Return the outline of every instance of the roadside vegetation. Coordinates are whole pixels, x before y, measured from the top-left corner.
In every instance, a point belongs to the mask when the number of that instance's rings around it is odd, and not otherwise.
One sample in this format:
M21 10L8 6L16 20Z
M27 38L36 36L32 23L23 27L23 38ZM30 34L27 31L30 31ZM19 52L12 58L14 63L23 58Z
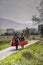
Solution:
M43 42L42 38L41 41L33 45L29 46L29 47L19 51L19 52L16 53L11 55L3 60L0 60L0 65L43 65L43 44L42 40Z
M10 41L12 40L12 36L0 36L0 50L2 50L9 47L10 45Z

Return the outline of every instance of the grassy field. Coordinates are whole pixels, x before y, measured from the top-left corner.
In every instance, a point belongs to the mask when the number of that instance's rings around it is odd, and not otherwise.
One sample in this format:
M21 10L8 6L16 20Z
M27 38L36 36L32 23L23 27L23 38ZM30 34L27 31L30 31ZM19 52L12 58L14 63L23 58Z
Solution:
M0 61L0 65L43 65L43 42L41 41L36 44L29 46L29 47L22 50L16 53L11 55L3 60Z
M0 50L2 50L10 46L10 41L12 40L12 36L0 36Z

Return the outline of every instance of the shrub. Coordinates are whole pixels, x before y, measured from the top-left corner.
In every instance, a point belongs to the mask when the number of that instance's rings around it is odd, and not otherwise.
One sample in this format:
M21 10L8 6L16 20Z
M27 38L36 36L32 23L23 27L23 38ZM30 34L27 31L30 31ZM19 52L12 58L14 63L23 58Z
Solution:
M28 59L32 59L33 57L33 53L30 51L26 51L28 52L25 52L22 54L24 58Z

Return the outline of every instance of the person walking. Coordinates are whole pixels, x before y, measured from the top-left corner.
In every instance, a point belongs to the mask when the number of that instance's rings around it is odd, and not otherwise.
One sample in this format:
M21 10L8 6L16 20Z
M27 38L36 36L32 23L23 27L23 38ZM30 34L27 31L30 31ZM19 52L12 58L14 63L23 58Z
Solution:
M21 43L22 42L26 40L25 39L23 33L21 33L20 38ZM24 46L24 44L22 47L23 50Z
M16 46L16 50L18 50L18 47L19 39L16 33L13 38L14 43L15 41Z

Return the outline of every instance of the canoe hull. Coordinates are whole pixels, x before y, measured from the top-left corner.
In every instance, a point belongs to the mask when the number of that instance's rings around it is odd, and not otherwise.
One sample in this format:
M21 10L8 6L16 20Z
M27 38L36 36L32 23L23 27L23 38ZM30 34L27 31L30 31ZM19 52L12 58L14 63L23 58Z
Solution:
M26 41L22 41L21 42L20 41L18 45L20 46L23 46L29 43ZM16 43L12 42L9 44L12 46L16 46Z

